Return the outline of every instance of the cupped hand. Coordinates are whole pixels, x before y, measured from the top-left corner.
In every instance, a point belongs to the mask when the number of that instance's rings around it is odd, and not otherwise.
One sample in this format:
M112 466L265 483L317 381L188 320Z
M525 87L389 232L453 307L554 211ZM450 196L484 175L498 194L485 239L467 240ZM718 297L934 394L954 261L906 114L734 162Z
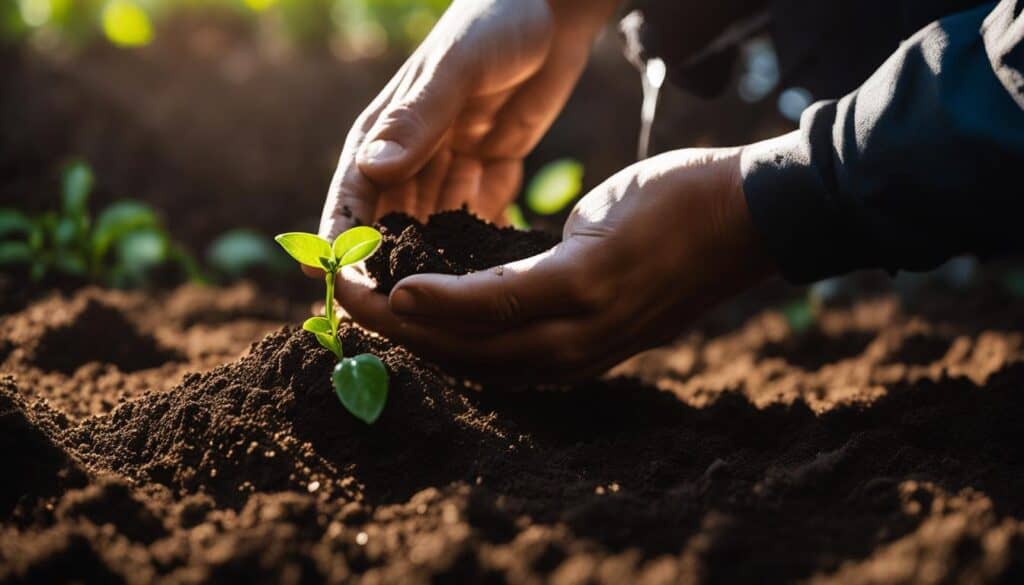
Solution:
M548 128L564 104L585 63L592 39L615 7L617 0L455 0L422 44L377 97L358 118L347 137L322 213L319 234L329 240L353 225L370 222L390 211L401 211L422 219L432 212L465 206L482 217L498 221L521 183L522 160Z
M401 280L388 297L372 291L373 282L357 270L344 271L337 298L357 321L424 356L479 374L539 380L567 379L599 373L631 355L671 340L697 315L769 274L773 268L748 215L740 174L740 149L678 150L630 166L598 186L579 202L565 225L562 242L544 254L464 276L421 274Z

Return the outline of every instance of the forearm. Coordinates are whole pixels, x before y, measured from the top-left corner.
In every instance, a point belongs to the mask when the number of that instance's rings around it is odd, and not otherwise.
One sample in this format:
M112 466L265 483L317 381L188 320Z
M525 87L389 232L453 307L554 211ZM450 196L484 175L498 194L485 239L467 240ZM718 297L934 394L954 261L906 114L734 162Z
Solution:
M953 16L929 27L910 40L859 89L841 100L817 104L804 113L799 131L746 148L741 166L750 213L785 276L792 281L805 282L861 268L926 269L962 252L989 255L1021 247L1015 223L1022 204L1005 185L1017 184L1017 169L1024 165L1024 113L1010 85L1002 84L991 62L992 33L982 25L992 5Z

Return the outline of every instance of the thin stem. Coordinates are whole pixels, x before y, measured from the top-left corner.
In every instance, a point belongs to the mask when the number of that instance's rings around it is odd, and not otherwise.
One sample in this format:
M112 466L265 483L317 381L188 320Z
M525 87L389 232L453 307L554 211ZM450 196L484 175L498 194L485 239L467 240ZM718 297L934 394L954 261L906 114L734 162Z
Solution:
M325 278L326 289L325 308L325 318L329 321L331 328L331 337L335 345L338 349L334 352L339 360L343 357L340 346L340 342L337 337L338 331L338 320L335 313L334 300L334 294L336 274L334 271L327 271Z
M337 334L337 325L334 307L334 299L335 273L331 272L327 272L325 277L326 285L325 312L325 318L330 322L331 326L332 334Z

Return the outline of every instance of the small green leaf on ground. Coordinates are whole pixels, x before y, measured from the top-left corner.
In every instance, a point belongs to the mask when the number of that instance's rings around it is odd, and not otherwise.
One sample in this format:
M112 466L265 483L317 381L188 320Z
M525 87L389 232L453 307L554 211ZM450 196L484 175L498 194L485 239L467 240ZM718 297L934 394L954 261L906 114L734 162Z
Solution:
M581 163L572 159L560 159L545 166L534 175L527 189L526 202L532 212L542 215L550 215L561 211L567 206L580 194L584 169Z
M10 209L0 209L0 237L16 234L29 234L33 232L34 228L33 222L25 215L18 211Z
M236 278L257 267L263 267L275 272L283 271L292 265L280 250L272 245L266 237L254 231L245 229L235 229L227 232L218 237L207 250L207 260L211 266L219 272L231 278Z
M809 328L815 321L815 316L811 305L807 300L801 299L790 303L782 307L781 311L786 319L792 333L801 333Z
M336 393L344 406L355 416L370 425L377 420L383 410L387 400L389 378L386 368L377 357L369 354L361 354L354 357L342 359L333 371L332 380Z
M87 201L94 183L94 175L88 164L79 161L71 164L64 169L62 179L62 203L64 211L67 215L76 218L84 217L87 211Z
M275 239L291 257L302 264L316 268L322 268L320 258L325 257L332 257L331 246L327 241L313 234L298 232L290 232L276 236Z
M124 284L130 286L141 282L145 279L147 271L165 262L168 258L169 244L168 237L159 230L151 229L141 229L126 234L117 241L116 246L118 262L114 269L125 278Z
M364 226L358 226L345 231L336 238L333 245L334 258L339 261L339 266L344 266L356 263L368 257L376 251L380 244L382 236L375 228Z
M31 263L33 255L32 250L29 245L23 242L0 242L0 266L10 265L27 264Z
M102 258L111 246L127 234L134 231L146 228L157 228L158 220L154 211L147 205L133 201L122 201L113 204L105 209L97 218L93 236L93 251L97 257Z

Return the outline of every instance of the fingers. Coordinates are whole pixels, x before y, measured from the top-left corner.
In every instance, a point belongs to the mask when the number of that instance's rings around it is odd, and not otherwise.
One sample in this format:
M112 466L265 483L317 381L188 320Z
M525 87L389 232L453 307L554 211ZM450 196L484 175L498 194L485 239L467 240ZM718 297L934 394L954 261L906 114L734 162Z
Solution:
M360 170L373 181L380 184L391 184L409 179L418 173L434 153L447 131L451 128L466 100L471 73L460 67L458 58L448 55L435 63L421 63L409 70L389 104L383 108L357 154L357 162Z
M398 315L437 322L489 323L504 326L518 325L541 317L581 315L590 312L605 302L603 282L591 282L585 277L587 260L579 242L570 240L542 254L502 266L461 276L434 274L414 275L400 281L390 295L389 304L391 310Z
M565 46L553 48L547 61L534 75L524 82L523 86L506 101L496 116L492 129L479 145L479 154L484 157L522 157L529 153L550 126L568 99L585 65L589 49L589 45L577 46L560 41Z
M596 331L596 321L585 318L560 318L536 322L509 330L468 334L407 319L390 310L387 297L373 291L373 281L357 270L345 267L337 286L338 299L353 318L363 326L407 347L417 355L456 367L467 373L485 373L497 367L504 378L550 377L564 371L580 372L583 367L605 361L592 358L605 358L615 345Z
M367 132L373 125L380 113L396 91L410 66L408 61L354 123L348 134L327 194L321 217L318 234L331 242L338 234L355 225L371 223L375 219L379 194L378 190L372 183L359 169L356 163L356 154Z

